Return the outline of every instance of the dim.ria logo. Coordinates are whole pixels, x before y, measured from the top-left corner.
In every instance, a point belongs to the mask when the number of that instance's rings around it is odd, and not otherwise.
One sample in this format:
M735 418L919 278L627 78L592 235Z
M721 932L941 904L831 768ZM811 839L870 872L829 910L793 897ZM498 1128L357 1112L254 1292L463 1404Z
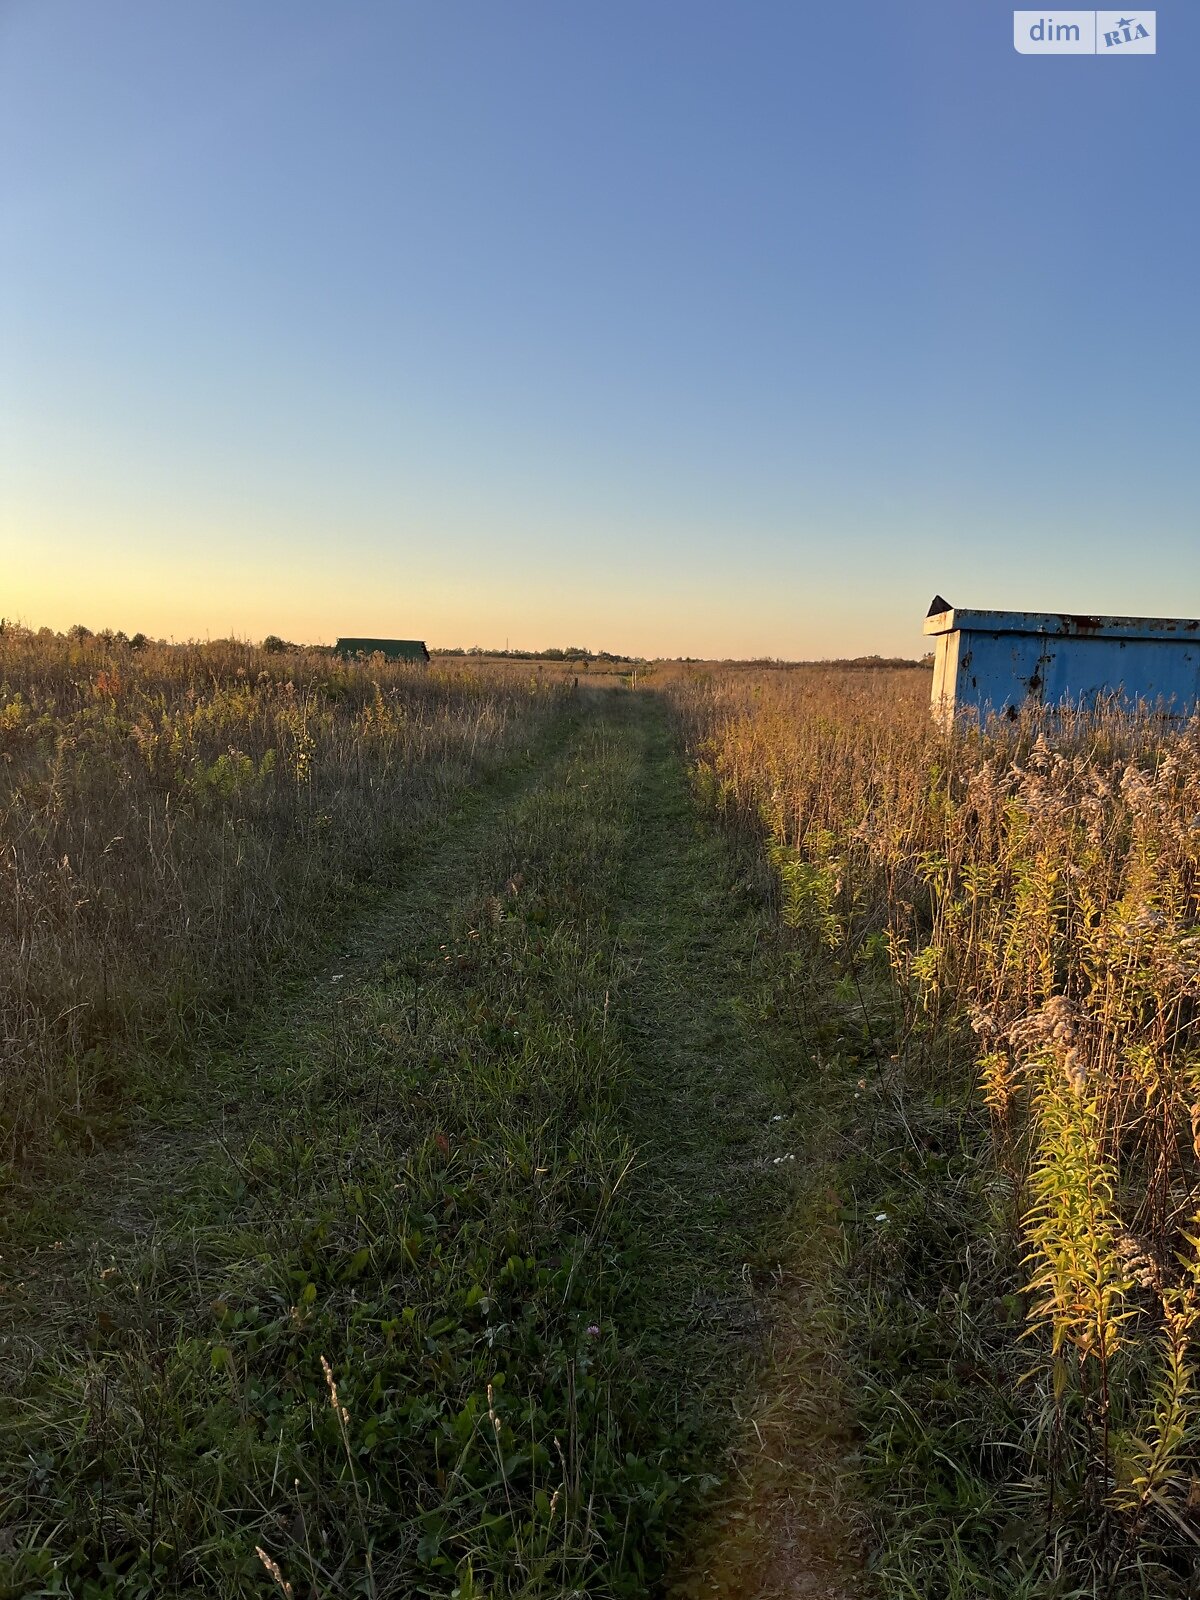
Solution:
M1119 48L1123 45L1134 44L1141 40L1150 40L1152 36L1145 23L1136 18L1120 17L1113 29L1106 29L1103 34L1103 44L1106 49Z
M1014 14L1014 46L1022 54L1077 54L1104 55L1156 53L1156 12L1092 11L1061 11L1053 13L1017 10Z

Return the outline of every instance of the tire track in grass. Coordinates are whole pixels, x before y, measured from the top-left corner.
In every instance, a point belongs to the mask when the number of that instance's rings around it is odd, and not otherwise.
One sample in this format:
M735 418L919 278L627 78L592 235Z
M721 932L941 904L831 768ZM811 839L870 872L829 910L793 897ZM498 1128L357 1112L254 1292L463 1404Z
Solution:
M789 979L778 940L723 836L701 820L659 701L639 696L643 775L623 934L635 968L621 1005L632 1059L629 1116L638 1141L637 1203L648 1222L642 1277L655 1291L640 1344L652 1386L669 1408L680 1473L708 1492L708 1511L673 1530L677 1554L669 1585L672 1596L748 1600L817 1595L833 1599L858 1593L859 1561L846 1410L838 1393L840 1334L830 1288L839 1240L823 1148L823 1128L834 1116L795 1020L776 1005L777 987Z

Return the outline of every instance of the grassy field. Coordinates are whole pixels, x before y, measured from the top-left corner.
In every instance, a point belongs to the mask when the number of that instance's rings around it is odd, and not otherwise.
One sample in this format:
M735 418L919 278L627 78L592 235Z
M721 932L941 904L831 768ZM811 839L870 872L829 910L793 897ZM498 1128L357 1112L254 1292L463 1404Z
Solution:
M660 666L638 677L455 659L424 669L341 666L315 654L32 638L0 634L4 1205L0 1269L0 1595L613 1596L1181 1597L1196 1592L1197 1063L1199 738L1134 717L941 735L929 720L927 672Z
M90 893L139 897L123 928L147 916L194 933L186 950L99 943L86 1030L37 1031L61 991L22 980L5 990L7 1031L36 1041L13 1076L0 1326L6 1353L0 1445L0 1594L626 1595L739 1593L777 1554L747 1521L745 1494L763 1492L751 1403L756 1372L783 1371L795 1417L830 1416L823 1446L796 1440L795 1471L769 1495L809 1571L851 1577L857 1556L840 1515L841 1453L828 1330L806 1315L801 1275L829 1271L830 1245L796 1246L793 1223L811 1188L804 1072L757 859L742 860L695 801L664 702L615 685L573 691L456 670L387 678L335 669L338 698L326 708L328 662L252 660L215 652L122 660L122 696L94 711L96 676L118 670L89 651L15 643L7 665L15 754L8 825L24 884L39 833L29 818L78 720L101 727L100 795L121 794L148 841L176 814L168 871L151 851L112 877L100 840L124 827L114 798L100 830L78 797L41 823L67 828ZM221 758L180 736L169 781L142 780L145 706L192 731L232 697L245 711L230 763L243 777L187 809L188 782ZM252 913L194 925L238 859L257 864ZM58 945L51 977L86 994L71 953L107 936L103 922ZM283 742L298 698L319 727L306 769ZM763 1422L778 1454L798 1430L779 1410ZM73 797L87 792L92 756L68 764ZM7 934L18 974L29 902ZM86 917L84 893L39 913ZM787 1512L805 1472L821 1493ZM99 1039L108 1065L102 1082L86 1068ZM359 825L328 859L310 852Z

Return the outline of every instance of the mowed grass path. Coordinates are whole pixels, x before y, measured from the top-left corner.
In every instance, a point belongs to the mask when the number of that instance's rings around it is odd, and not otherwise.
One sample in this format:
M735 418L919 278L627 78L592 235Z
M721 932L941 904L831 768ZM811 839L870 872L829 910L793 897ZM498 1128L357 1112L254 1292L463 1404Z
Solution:
M698 817L663 706L650 694L585 691L533 763L465 796L350 943L305 982L267 996L234 1048L198 1050L187 1077L133 1119L136 1135L80 1165L71 1184L7 1220L0 1466L0 1595L200 1595L569 1596L838 1594L851 1591L853 1564L841 1500L835 1333L821 1317L831 1233L814 1205L818 1092L801 1033L777 1001L783 961L748 873Z

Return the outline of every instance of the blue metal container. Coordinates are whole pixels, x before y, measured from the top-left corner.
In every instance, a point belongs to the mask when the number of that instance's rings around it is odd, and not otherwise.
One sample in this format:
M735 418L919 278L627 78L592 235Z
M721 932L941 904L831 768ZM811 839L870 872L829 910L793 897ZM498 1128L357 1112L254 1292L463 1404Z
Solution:
M1176 716L1191 715L1200 700L1200 620L1012 612L953 608L938 596L924 622L924 633L936 637L932 707L935 716L947 722L960 713L1018 715L1024 707L1087 707L1107 700L1127 707L1143 703Z

